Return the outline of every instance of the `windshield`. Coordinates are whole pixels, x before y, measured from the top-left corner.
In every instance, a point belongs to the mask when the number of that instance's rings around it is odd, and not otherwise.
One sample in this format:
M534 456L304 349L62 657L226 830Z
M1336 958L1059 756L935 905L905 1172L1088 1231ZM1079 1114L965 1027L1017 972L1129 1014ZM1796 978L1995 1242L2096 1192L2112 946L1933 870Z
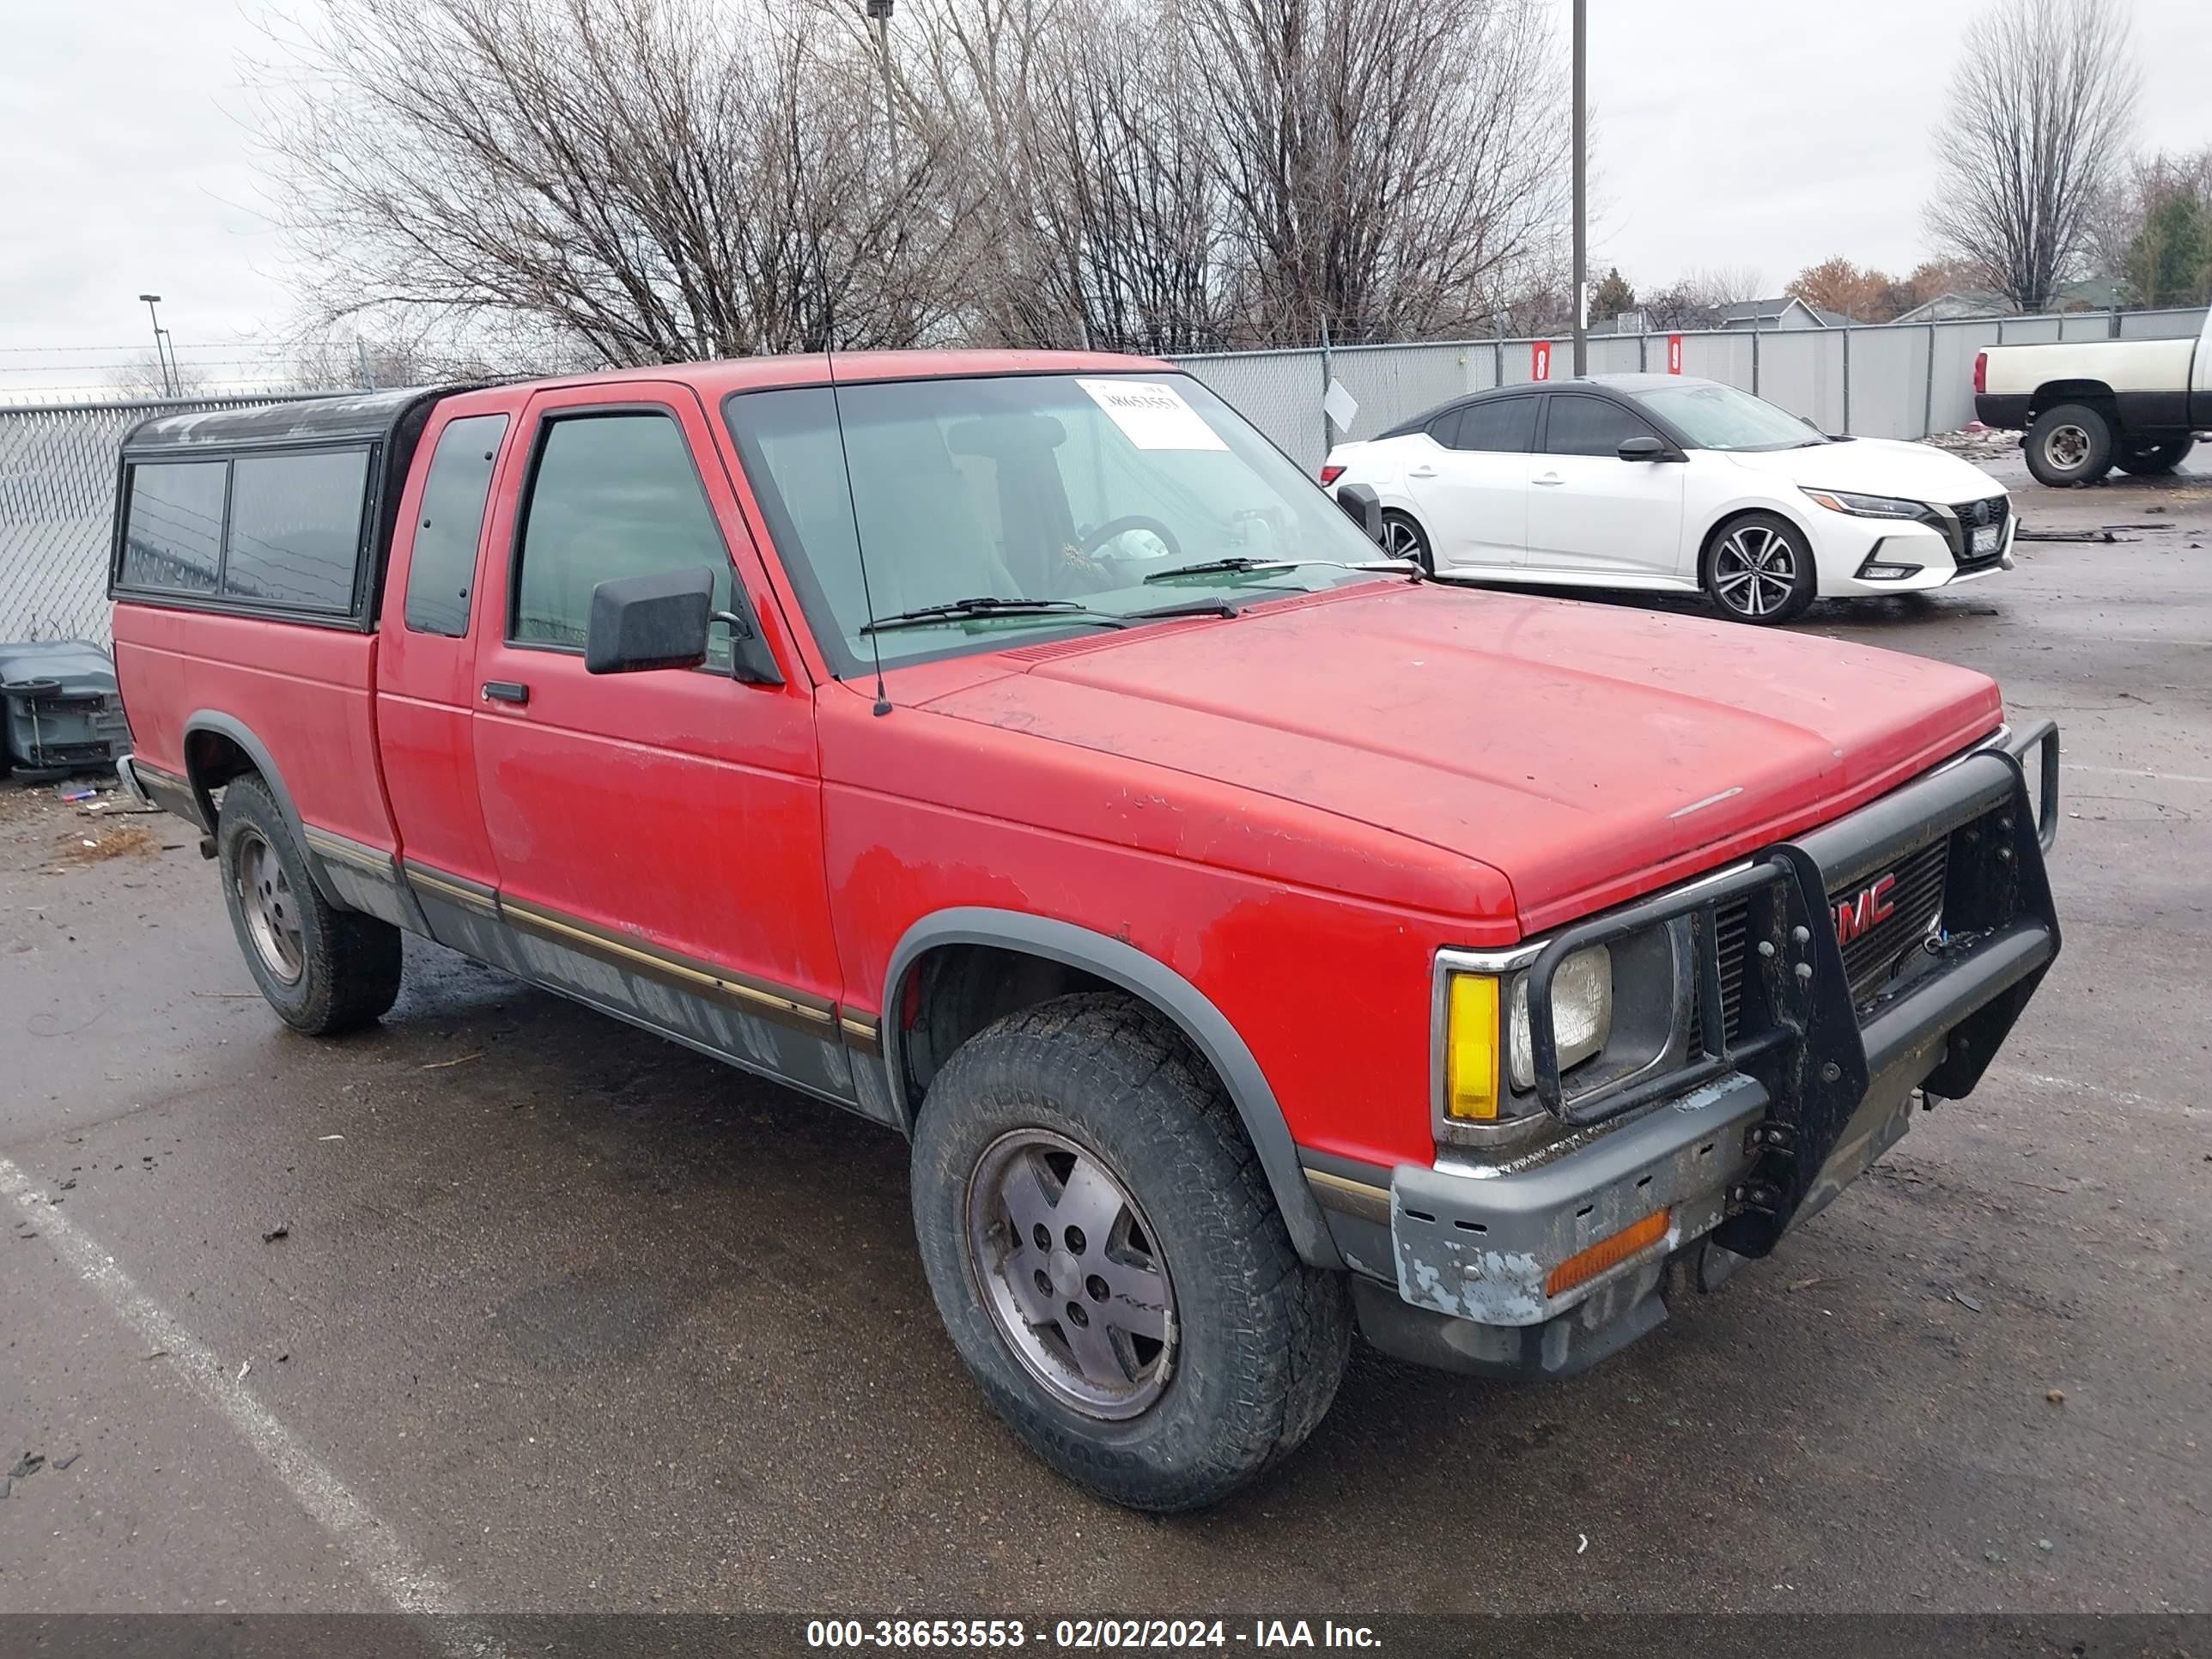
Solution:
M1311 480L1203 386L1185 375L1160 374L933 379L840 386L845 453L827 386L733 393L724 411L749 477L815 635L838 675L859 673L878 645L887 665L1102 629L1050 609L975 609L866 635L869 622L971 599L1070 602L1113 617L1214 599L1231 605L1376 579L1324 562L1282 567L1269 561L1371 561L1379 551ZM1248 566L1177 574L1182 566L1227 560ZM866 590L855 544L855 521L866 557Z
M1632 394L1637 403L1679 429L1690 447L1719 451L1773 450L1804 447L1826 441L1798 417L1763 399L1722 384L1693 384L1638 392Z

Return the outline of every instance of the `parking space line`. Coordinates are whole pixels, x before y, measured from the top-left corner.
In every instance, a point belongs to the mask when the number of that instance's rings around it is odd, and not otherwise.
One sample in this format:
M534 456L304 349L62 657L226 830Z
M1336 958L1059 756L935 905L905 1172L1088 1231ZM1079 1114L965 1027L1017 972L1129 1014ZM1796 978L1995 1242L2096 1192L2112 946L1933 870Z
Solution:
M284 1424L259 1402L216 1354L142 1290L102 1247L49 1204L39 1184L10 1160L0 1156L0 1192L37 1220L40 1233L61 1259L152 1349L166 1350L174 1371L250 1445L303 1510L337 1542L380 1595L403 1613L451 1614L461 1607L457 1592L437 1571L415 1559L388 1523L377 1515ZM463 1621L441 1619L424 1633L447 1652L475 1659L500 1651L497 1644Z
M2170 773L2146 769L2108 767L2065 761L2061 763L2064 770L2092 773L2107 775L2136 777L2154 781L2212 785L2212 775Z

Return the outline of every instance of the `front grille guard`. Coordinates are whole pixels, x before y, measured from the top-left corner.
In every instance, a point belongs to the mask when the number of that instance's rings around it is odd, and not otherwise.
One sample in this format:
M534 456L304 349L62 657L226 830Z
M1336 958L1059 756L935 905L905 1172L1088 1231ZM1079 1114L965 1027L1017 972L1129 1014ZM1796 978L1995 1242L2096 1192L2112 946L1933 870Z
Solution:
M1753 1132L1754 1161L1717 1237L1743 1255L1765 1255L1786 1229L1869 1087L1869 1033L1884 1062L1942 1026L1955 1029L1925 1087L1948 1098L1970 1093L2057 952L2059 931L2041 856L2057 835L2057 729L2046 721L1898 790L1846 818L1764 851L1745 866L1569 927L1553 937L1526 972L1535 1095L1546 1111L1575 1128L1604 1123L1737 1072L1754 1077L1767 1091L1769 1113ZM1686 1062L1656 1077L1577 1103L1561 1074L1553 1014L1553 980L1563 963L1580 951L1686 918L1694 947L1698 1021ZM1832 886L1870 872L1938 835L1953 836L1942 966L1893 1012L1875 1007L1863 1032L1826 895ZM1726 1031L1716 927L1719 911L1738 901L1747 905L1748 938L1737 1033ZM2029 969L1990 989L1969 964L1985 950L1992 961L2021 946L2024 933L2049 935ZM2039 750L2039 814L2032 809L2023 757Z

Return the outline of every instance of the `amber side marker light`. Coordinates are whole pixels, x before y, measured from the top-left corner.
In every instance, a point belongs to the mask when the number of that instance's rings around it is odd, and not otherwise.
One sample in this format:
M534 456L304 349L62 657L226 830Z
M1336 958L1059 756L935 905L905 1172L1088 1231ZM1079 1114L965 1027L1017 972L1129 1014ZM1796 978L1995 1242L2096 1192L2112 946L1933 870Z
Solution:
M1667 1236L1672 1209L1662 1209L1568 1258L1552 1271L1547 1280L1547 1295L1553 1297L1590 1280Z

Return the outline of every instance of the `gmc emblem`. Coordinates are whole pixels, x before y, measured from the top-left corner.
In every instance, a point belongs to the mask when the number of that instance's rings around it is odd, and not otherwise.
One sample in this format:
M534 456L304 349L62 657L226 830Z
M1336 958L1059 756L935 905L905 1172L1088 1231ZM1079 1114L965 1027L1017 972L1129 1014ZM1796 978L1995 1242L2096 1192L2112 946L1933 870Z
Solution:
M1836 933L1838 945L1847 945L1866 933L1896 913L1891 895L1897 883L1893 874L1885 874L1848 900L1834 907Z

